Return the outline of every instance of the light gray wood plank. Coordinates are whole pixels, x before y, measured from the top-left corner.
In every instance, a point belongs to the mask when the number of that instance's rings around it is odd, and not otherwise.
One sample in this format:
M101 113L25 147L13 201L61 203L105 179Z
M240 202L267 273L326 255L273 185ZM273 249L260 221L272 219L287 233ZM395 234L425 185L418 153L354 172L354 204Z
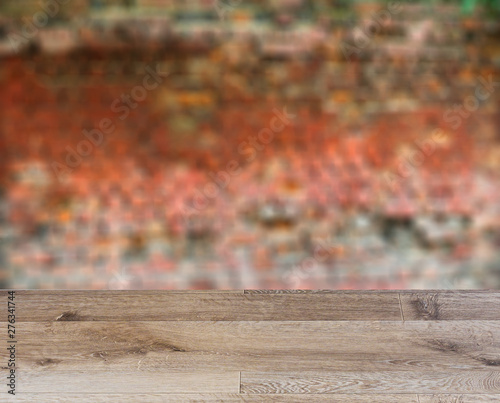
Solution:
M413 394L420 393L462 393L469 394L500 393L500 372L488 371L431 372L361 372L303 373L289 374L269 373L257 373L241 372L241 392L251 394L279 394L283 393L308 394L352 393L356 394L385 393Z
M271 401L277 403L304 403L317 402L342 403L418 403L417 397L413 395L323 395L276 395L271 397L267 395L220 394L131 394L127 395L123 394L45 394L33 394L19 393L11 402L28 403L106 403L110 402L123 403L135 403L139 402L156 403L200 403L204 402L245 403L261 403Z
M471 403L494 402L500 402L500 394L489 394L479 395L475 394L457 395L448 395L441 394L439 395L419 395L418 397L420 403Z
M192 393L239 393L239 372L202 372L144 371L61 371L25 372L19 371L17 390L23 393L47 393L56 394L60 393L93 394L107 393L122 394L161 393L184 393L188 391Z

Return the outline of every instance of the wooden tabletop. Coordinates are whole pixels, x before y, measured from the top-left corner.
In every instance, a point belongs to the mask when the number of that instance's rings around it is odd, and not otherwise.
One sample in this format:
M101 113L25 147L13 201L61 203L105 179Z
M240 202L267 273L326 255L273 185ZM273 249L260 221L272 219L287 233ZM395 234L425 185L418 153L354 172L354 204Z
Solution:
M334 402L402 402L406 403L455 402L468 403L500 401L500 291L258 291L254 290L190 292L148 291L16 291L13 296L4 290L2 294L4 310L0 317L5 346L0 346L0 361L5 380L12 373L8 363L14 349L15 396L8 395L9 385L4 381L0 387L0 401L39 402Z

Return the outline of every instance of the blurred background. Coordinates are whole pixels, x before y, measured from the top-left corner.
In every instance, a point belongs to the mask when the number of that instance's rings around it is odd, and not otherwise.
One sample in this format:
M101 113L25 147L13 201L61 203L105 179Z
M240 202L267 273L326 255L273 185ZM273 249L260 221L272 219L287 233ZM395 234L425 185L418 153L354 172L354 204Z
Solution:
M292 0L2 0L0 7L0 287L6 288L51 289L192 289L292 288L313 289L500 288L500 0L416 1Z

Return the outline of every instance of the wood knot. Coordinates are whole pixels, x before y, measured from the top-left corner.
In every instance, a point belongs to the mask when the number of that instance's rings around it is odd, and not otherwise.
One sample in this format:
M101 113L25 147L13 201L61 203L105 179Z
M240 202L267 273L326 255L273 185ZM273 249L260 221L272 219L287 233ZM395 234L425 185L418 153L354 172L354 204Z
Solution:
M440 312L438 299L438 295L431 295L427 296L418 296L411 302L413 307L417 313L422 319L427 320L439 320L440 316Z
M63 313L56 318L56 321L79 321L83 320L82 316L79 315L77 311L68 311Z

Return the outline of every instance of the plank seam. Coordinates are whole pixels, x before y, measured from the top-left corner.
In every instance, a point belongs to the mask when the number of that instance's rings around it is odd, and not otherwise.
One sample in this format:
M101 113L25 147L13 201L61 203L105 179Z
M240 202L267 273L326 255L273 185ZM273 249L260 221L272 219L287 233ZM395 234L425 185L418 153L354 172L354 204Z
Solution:
M238 393L241 394L241 371L239 371L239 389Z
M401 295L402 294L398 293L399 306L400 306L401 317L403 322L405 321L404 316L403 307L402 309Z
M417 402L420 403L420 399L418 394L416 395L417 399Z

